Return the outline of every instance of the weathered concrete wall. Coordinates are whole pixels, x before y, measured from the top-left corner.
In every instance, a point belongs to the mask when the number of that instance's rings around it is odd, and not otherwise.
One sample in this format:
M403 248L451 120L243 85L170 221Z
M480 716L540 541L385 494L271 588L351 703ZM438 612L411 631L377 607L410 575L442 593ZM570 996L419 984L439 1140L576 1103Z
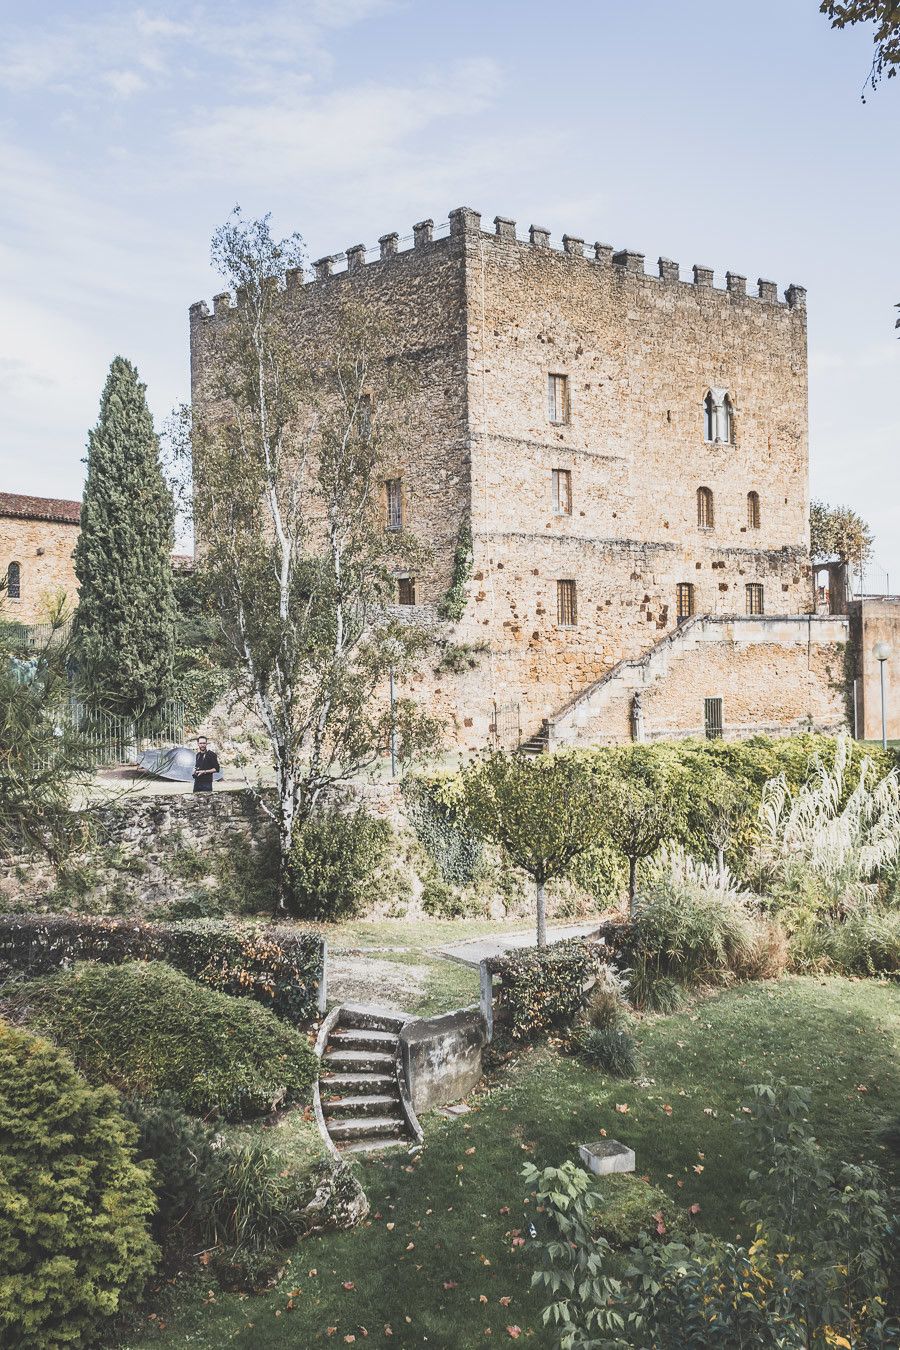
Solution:
M418 1112L440 1105L458 1102L474 1088L482 1076L482 1053L488 1037L485 1022L480 1010L476 1007L425 1019L415 1019L404 1026L399 1036L404 1068L414 1110Z
M900 739L900 599L881 598L852 602L850 606L850 620L854 643L855 663L853 673L857 680L857 714L858 734L861 739L882 739L882 705L880 664L874 654L875 645L885 641L892 652L884 664L884 683L887 739Z
M76 601L78 588L71 557L79 534L79 525L57 521L15 518L0 514L0 577L4 577L11 562L18 562L20 566L20 599L12 599L3 595L3 616L10 621L31 625L46 622L48 606L62 594L72 603Z

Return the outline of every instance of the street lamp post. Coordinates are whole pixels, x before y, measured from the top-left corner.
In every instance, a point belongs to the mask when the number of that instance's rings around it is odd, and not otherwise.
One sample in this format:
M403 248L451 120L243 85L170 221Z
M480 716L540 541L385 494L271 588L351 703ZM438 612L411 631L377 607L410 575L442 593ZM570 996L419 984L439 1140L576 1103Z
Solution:
M882 733L882 747L887 750L887 729L886 706L885 673L885 664L891 655L891 647L887 642L881 641L875 644L873 654L879 662L880 670L881 711Z

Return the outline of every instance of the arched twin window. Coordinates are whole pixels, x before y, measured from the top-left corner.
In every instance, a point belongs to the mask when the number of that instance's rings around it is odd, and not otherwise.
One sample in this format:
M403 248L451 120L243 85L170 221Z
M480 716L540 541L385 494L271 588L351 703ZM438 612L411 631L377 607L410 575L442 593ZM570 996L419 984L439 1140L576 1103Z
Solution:
M732 402L727 390L715 388L708 391L704 401L704 432L706 442L734 444L734 415Z
M19 562L14 561L9 563L6 576L6 594L9 599L21 599L21 570Z
M714 502L712 490L707 487L699 487L697 491L697 522L700 529L712 529L714 525Z

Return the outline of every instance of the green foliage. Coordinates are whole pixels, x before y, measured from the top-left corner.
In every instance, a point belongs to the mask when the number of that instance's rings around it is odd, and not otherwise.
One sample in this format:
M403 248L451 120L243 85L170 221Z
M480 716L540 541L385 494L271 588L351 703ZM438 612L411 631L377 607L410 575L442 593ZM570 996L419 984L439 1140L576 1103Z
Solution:
M402 789L408 818L419 840L438 869L443 880L451 885L464 886L476 879L482 859L482 846L472 831L466 818L461 778L427 779L411 777L404 780Z
M133 1132L119 1110L113 1090L87 1087L65 1054L45 1040L0 1022L0 1343L23 1350L47 1350L92 1342L106 1323L139 1296L157 1256L146 1225L155 1207L148 1169L134 1162Z
M264 1009L203 987L165 965L139 962L115 967L85 963L66 973L33 981L10 996L11 1006L20 1008L37 1029L50 1033L68 1051L90 1082L115 1084L126 1096L152 1097L166 1091L174 1093L186 1110L199 1114L215 1112L233 1120L258 1115L305 1096L315 1075L315 1061L305 1037Z
M70 811L71 787L91 775L92 762L87 742L73 727L68 715L70 642L65 634L69 616L60 604L51 612L47 635L41 645L24 656L18 654L14 627L0 619L0 846L0 859L33 851L47 851L54 860L61 860L82 842L87 834L86 820Z
M664 1190L633 1174L622 1173L605 1176L594 1183L598 1197L598 1207L592 1218L592 1231L597 1236L604 1237L615 1249L625 1249L634 1246L646 1236L669 1239L682 1233L686 1226L684 1218Z
M231 676L227 652L223 645L221 631L215 615L203 573L190 569L174 571L173 579L176 608L174 661L173 670L175 695L183 702L185 721L190 728L199 729L203 720L229 687Z
M623 1280L609 1275L610 1244L602 1232L602 1194L593 1178L570 1163L539 1171L530 1163L522 1170L526 1184L534 1190L550 1235L541 1245L545 1256L532 1281L550 1296L543 1322L553 1326L561 1350L594 1345L675 1350L759 1346L766 1350L807 1350L811 1347L854 1346L872 1350L896 1341L896 1325L889 1325L886 1308L891 1262L888 1198L874 1166L829 1165L809 1127L807 1092L783 1084L750 1088L750 1151L762 1164L750 1173L751 1197L744 1205L756 1238L747 1248L699 1234L684 1242L659 1242L666 1215L661 1211L631 1249Z
M463 674L470 670L476 669L482 657L490 651L488 643L484 641L473 643L452 643L448 641L442 644L442 651L440 659L435 667L435 674Z
M431 916L437 918L451 919L469 917L479 912L480 907L477 901L448 885L438 877L428 877L424 880L421 898L422 911Z
M849 914L844 921L820 924L798 932L792 943L792 956L795 966L800 969L824 970L847 975L900 977L900 910L869 906L861 906Z
M155 1099L134 1099L123 1102L123 1110L137 1129L136 1153L139 1160L153 1163L157 1208L154 1220L154 1237L171 1253L180 1254L199 1234L199 1219L205 1179L215 1170L218 1154L215 1130L209 1125L186 1113L175 1093L165 1092Z
M601 962L601 951L579 941L568 941L541 948L517 950L488 961L488 970L502 980L494 995L497 1019L508 1022L514 1039L530 1039L543 1033L570 1027L584 1011L588 1003L589 991L584 987L597 975Z
M80 588L74 635L81 682L90 702L131 717L153 714L172 691L175 612L171 557L174 538L174 507L160 464L158 442L136 368L124 358L115 357L102 394L98 425L89 434L86 481L74 565Z
M450 622L457 622L463 617L466 601L465 587L471 575L473 562L472 534L470 518L466 513L460 521L454 555L450 586L438 605L438 614L441 619Z
M80 916L9 915L0 917L0 976L5 970L33 976L52 972L77 960L87 960L113 964L140 959L164 961L197 981L228 994L253 998L286 1020L299 1025L314 1019L318 1008L318 991L323 971L323 946L321 937L284 926L241 926L225 920L201 919L165 925Z
M616 906L628 882L628 866L618 849L607 838L601 838L574 858L567 872L567 876L576 887L587 893L600 909Z
M751 910L751 897L737 889L730 875L696 862L682 850L665 851L647 877L636 905L635 916L625 939L625 962L631 971L631 996L636 1006L645 1006L652 1001L652 989L662 977L687 986L725 981L741 972L751 961L759 943L767 941L764 921Z
M810 552L814 561L836 560L850 566L861 567L871 558L874 537L867 523L854 511L848 507L831 507L820 500L813 500L810 505Z
M331 804L295 826L291 851L285 866L285 900L291 913L297 917L323 921L337 921L357 915L371 895L373 877L387 868L392 832L387 822L372 817L362 807L350 812Z
M631 1078L635 1076L639 1067L636 1042L633 1036L622 1027L611 1027L601 1028L589 1027L579 1033L576 1042L578 1052L582 1059L592 1067L612 1076L622 1078Z
M602 832L629 864L629 899L633 909L635 899L638 862L656 852L662 842L674 835L686 812L686 803L682 780L659 755L642 746L634 747L626 754L615 754L607 764L602 789Z
M885 70L889 79L896 76L900 61L900 13L894 0L822 0L820 11L830 19L833 28L841 29L861 23L872 23L876 27L873 36L875 49L867 83L874 89Z

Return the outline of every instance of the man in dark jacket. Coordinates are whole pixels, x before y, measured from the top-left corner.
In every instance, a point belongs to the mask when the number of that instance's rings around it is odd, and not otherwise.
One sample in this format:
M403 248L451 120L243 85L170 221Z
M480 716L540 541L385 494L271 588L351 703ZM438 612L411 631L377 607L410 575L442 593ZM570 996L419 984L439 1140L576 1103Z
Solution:
M207 738L200 736L197 741L198 747L193 774L193 792L212 792L214 775L220 771L220 766L216 753L207 748Z

